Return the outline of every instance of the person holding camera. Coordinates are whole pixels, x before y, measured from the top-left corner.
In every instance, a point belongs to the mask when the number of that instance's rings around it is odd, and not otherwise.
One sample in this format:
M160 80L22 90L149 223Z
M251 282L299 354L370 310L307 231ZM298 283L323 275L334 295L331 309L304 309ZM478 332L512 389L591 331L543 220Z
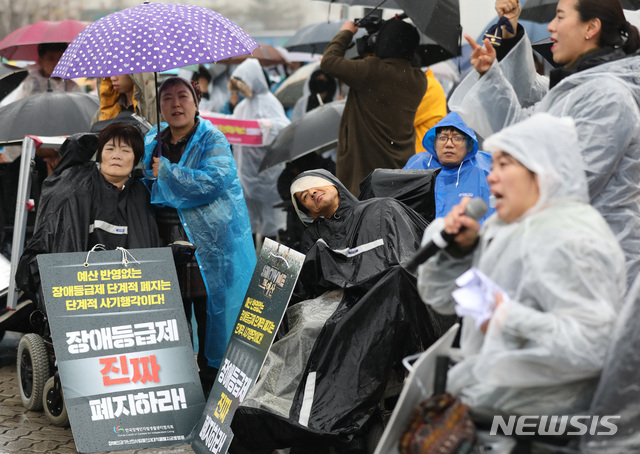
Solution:
M415 26L395 18L383 22L378 31L366 37L368 46L375 53L358 60L345 59L345 52L358 28L353 21L346 21L340 31L326 48L321 63L322 70L349 86L349 93L339 128L336 175L352 194L357 196L360 192L360 182L372 171L377 168L401 169L410 157L415 154L415 134L414 121L418 107L427 89L427 80L421 69L412 67L411 61L419 43L419 35ZM364 21L360 21L359 26L365 26Z

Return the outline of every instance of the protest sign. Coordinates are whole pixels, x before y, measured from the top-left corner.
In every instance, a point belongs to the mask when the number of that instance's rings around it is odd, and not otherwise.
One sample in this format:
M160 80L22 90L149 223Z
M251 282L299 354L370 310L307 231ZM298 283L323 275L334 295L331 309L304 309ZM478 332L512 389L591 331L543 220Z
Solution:
M219 130L225 135L229 143L233 144L257 146L262 146L264 143L260 126L257 120L242 120L210 112L201 112L201 117L208 120Z
M256 380L272 343L289 301L305 257L304 255L269 239L265 239L241 309L203 415L195 429L192 444L194 451L199 454L223 454L227 452L233 436L230 426L234 413Z
M38 255L38 261L47 313L66 405L76 446L79 452L98 452L184 444L190 442L189 435L202 413L205 404L179 288L172 254L169 248L142 249Z

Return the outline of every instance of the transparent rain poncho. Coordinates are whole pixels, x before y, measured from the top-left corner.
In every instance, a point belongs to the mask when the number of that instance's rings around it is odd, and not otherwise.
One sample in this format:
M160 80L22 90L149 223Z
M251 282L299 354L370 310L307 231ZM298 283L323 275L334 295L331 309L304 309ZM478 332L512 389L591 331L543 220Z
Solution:
M612 342L606 357L603 372L592 402L590 414L601 419L608 415L617 430L612 434L608 428L600 426L597 432L588 431L581 439L580 452L591 454L624 454L640 451L640 401L638 397L638 370L640 346L640 319L637 315L640 301L640 278L636 278L627 295L615 327Z
M453 314L455 303L450 293L456 288L454 280L473 265L499 285L509 296L495 311L485 335L476 327L472 318L464 318L461 339L462 359L448 373L448 389L470 405L523 414L570 414L588 409L626 288L624 255L612 231L600 214L588 204L587 189L573 119L538 114L489 138L483 143L486 150L507 152L538 176L540 195L537 203L515 221L505 224L495 213L483 224L478 245L472 254L457 258L442 250L419 268L418 288L424 301L440 312ZM425 233L423 244L444 227L441 221L432 223Z
M239 79L252 90L252 96L239 101L232 116L239 119L258 120L263 134L265 146L234 145L234 156L237 162L239 176L246 199L251 220L253 233L260 233L267 236L275 236L280 228L284 228L286 223L286 213L278 208L270 208L282 201L277 188L277 180L284 168L284 163L280 164L261 172L259 170L262 162L268 151L267 145L291 122L286 116L282 104L270 91L264 72L257 59L249 58L239 65L232 73L231 77Z
M526 34L501 62L496 61L481 78L475 70L470 73L451 96L448 108L459 113L463 120L481 136L485 138L507 126L522 120L536 112L547 112L557 116L570 116L575 120L581 153L586 165L586 172L591 203L604 217L615 233L626 255L628 276L636 276L640 271L640 207L638 202L640 191L640 56L632 56L601 64L566 77L552 89L548 89L548 79L536 74L533 62L531 45Z

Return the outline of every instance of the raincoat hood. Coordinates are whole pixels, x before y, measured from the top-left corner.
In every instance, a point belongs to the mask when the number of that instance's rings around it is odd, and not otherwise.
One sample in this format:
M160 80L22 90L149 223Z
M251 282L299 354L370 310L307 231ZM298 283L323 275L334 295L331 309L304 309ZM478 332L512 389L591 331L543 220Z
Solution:
M438 122L435 126L428 130L423 139L423 146L427 151L438 163L440 165L435 148L435 142L436 132L439 128L448 127L454 127L459 130L472 140L472 145L471 149L464 158L462 162L465 162L475 157L478 151L478 142L474 130L466 125L460 116L455 112L451 112Z
M252 232L274 237L280 229L284 229L286 225L286 214L282 209L273 207L282 201L277 189L277 180L286 165L282 163L261 172L260 166L269 150L268 146L275 138L291 121L286 115L282 104L269 89L265 73L256 59L250 58L239 65L231 74L232 79L237 78L251 91L251 97L246 97L238 103L233 112L233 118L248 120L257 120L262 134L262 146L235 144L233 152L237 165L238 173L249 211Z
M253 95L264 93L269 91L269 86L265 77L262 67L257 59L253 58L248 58L243 62L232 72L231 77L239 79L250 88Z
M489 188L486 178L490 171L491 163L491 154L478 150L478 142L474 130L467 125L456 112L451 112L425 133L423 140L423 146L427 151L417 153L408 160L404 167L406 169L442 169L437 177L435 191L436 217L445 217L453 207L459 203L463 197L481 197L489 206L490 202ZM466 135L472 146L463 159L458 165L450 166L443 166L438 159L435 149L435 140L437 128L448 128L453 127ZM481 223L493 213L491 208L480 221Z
M301 208L295 193L315 186L306 187L299 189L299 183L303 178L310 177L320 178L337 188L340 199L340 203L338 208L332 217L339 218L344 211L358 202L358 199L338 180L336 176L332 174L328 171L323 169L316 169L303 172L296 177L292 182L291 187L291 197L293 205L299 217L305 226L312 223L315 220L307 214Z
M536 204L532 209L536 211L557 200L568 199L588 203L588 194L587 183L574 120L569 117L556 117L547 113L538 113L487 138L484 143L484 148L491 152L502 151L510 154L525 167L538 175L540 196Z

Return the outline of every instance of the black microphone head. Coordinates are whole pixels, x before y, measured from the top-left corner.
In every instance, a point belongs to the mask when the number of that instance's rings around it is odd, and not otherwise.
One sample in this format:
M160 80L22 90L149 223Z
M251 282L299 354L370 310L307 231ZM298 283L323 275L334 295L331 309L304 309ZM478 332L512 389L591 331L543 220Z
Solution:
M488 209L486 202L481 198L473 198L467 206L465 210L464 215L468 216L476 220L478 220L483 217L486 213Z

